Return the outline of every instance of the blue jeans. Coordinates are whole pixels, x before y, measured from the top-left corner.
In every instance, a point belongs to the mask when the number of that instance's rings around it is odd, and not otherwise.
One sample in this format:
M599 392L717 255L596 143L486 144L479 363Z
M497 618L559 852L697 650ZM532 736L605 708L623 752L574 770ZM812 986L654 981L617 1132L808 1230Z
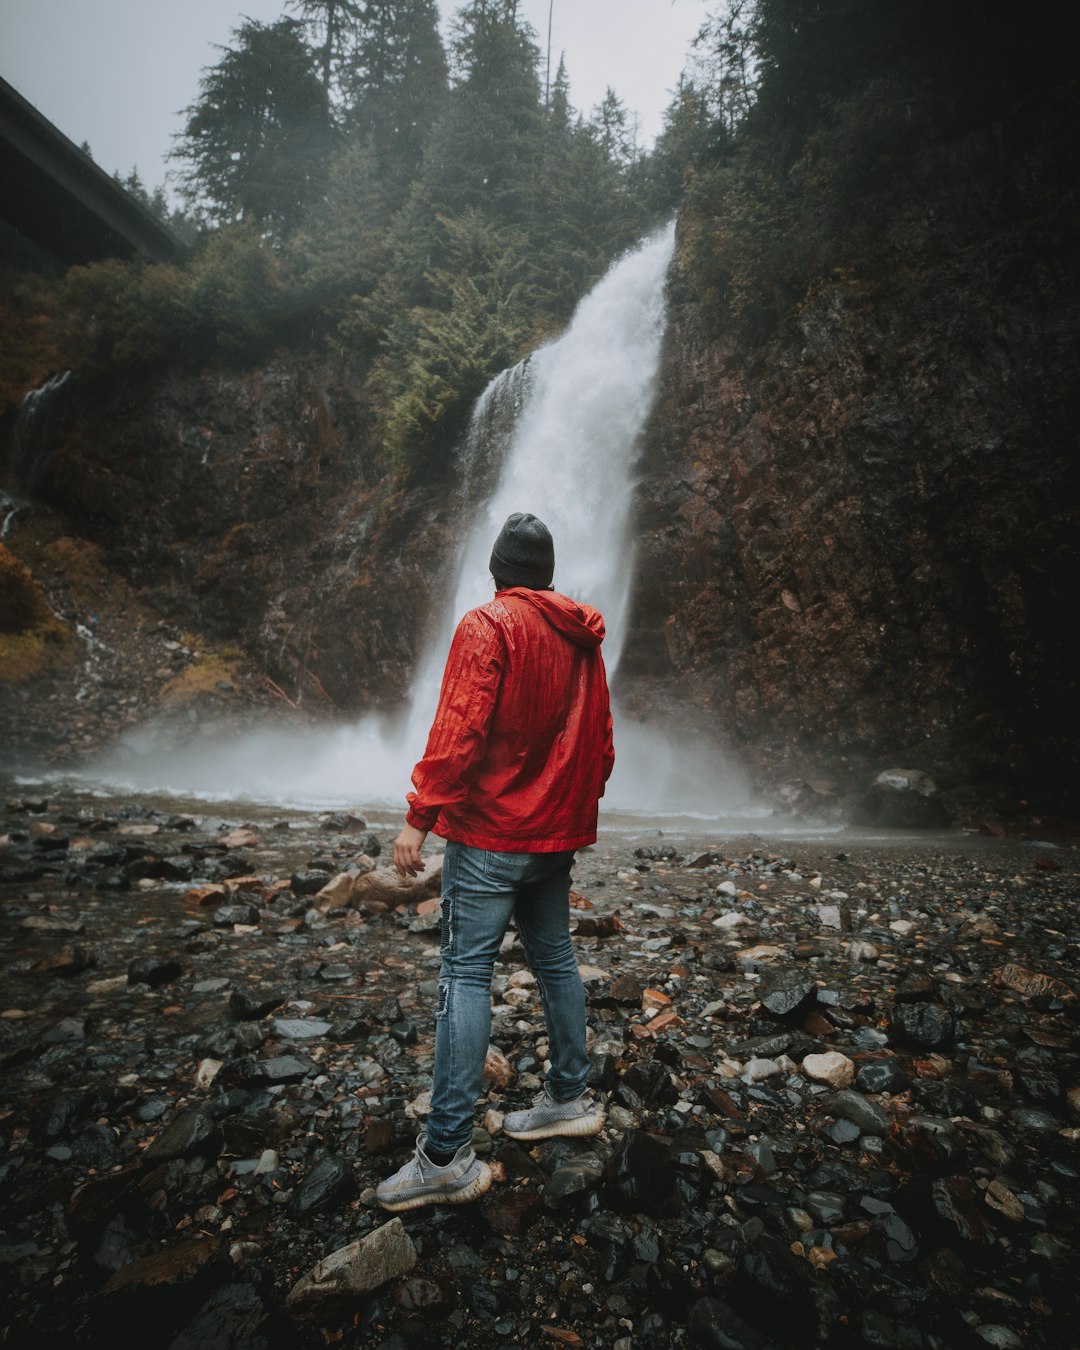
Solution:
M439 1152L451 1152L469 1142L490 1038L492 969L510 921L514 917L529 967L538 980L550 1048L548 1088L555 1101L571 1101L585 1092L589 1067L585 1044L586 1027L584 991L569 933L569 890L574 851L557 853L493 852L451 842L446 845L442 873L441 962L437 1011L432 1109L425 1129L429 1146Z

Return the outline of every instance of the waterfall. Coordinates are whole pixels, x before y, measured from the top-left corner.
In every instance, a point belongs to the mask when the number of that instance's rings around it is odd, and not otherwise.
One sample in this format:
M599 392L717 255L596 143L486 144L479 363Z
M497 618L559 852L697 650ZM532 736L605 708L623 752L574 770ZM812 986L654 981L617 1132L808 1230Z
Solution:
M151 727L125 736L126 759L95 776L117 783L232 798L339 805L343 802L385 806L400 818L413 764L423 751L453 630L464 613L493 596L488 562L493 541L506 517L514 511L529 511L544 520L555 538L555 588L602 611L608 628L604 651L609 674L615 669L624 639L634 555L630 526L639 442L654 396L665 315L665 280L674 245L673 223L618 262L581 303L566 333L493 381L478 402L458 460L463 500L487 498L464 530L464 540L419 663L408 718L394 722L372 716L334 732L264 733L248 736L238 746L165 746ZM714 815L744 799L742 789L702 734L689 747L658 719L646 726L616 714L616 769L604 805L653 815L664 811Z
M637 452L643 427L652 403L665 317L664 284L674 245L673 223L615 265L580 305L567 331L556 341L532 354L526 362L494 380L476 407L463 455L463 471L478 473L476 462L504 450L501 472L493 492L473 520L458 559L456 590L430 640L415 683L408 736L420 750L434 710L442 667L456 623L466 611L492 598L488 561L493 541L509 513L527 510L547 523L555 540L555 589L600 609L609 631L603 648L609 673L615 669L623 640L633 563L629 526ZM497 405L509 397L516 413L509 443L503 449ZM496 447L489 445L494 424Z
M41 386L25 395L17 412L13 433L15 473L20 486L32 497L39 483L53 446L52 442L61 394L71 379L71 371L65 371L52 377Z

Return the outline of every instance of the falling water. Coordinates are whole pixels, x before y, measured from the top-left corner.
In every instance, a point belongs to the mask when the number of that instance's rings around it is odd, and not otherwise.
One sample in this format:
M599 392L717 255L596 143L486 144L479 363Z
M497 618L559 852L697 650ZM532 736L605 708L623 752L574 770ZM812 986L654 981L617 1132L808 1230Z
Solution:
M501 396L520 400L521 406L495 491L476 515L459 557L456 592L430 642L415 687L409 739L422 742L434 708L442 666L457 619L493 594L488 564L492 543L508 514L521 510L537 515L550 527L556 544L555 589L596 606L604 614L609 634L604 649L609 672L615 668L623 639L632 568L632 545L629 529L637 451L644 423L652 404L664 322L664 283L675 239L673 224L619 262L583 301L564 336L530 356L527 366L495 381L477 407L473 425L490 420L491 402ZM467 441L466 456L485 453L485 438L482 434Z
M653 400L665 317L664 290L675 235L672 224L621 260L582 302L566 334L494 380L477 405L462 453L461 471L466 485L495 481L485 505L476 512L457 561L454 591L431 634L414 684L411 713L402 726L371 717L354 726L320 736L308 731L300 744L283 733L264 733L217 752L208 745L168 750L168 784L162 782L163 755L151 728L128 738L123 780L149 785L137 762L157 765L148 775L154 787L268 801L402 804L412 766L421 754L436 702L440 675L455 624L466 611L492 597L488 562L492 541L509 513L528 510L548 523L556 543L555 588L602 610L609 631L604 650L609 673L615 669L623 642L633 563L630 523L639 440ZM617 767L607 801L632 811L699 810L711 815L743 798L711 749L678 747L663 729L617 720Z
M38 485L54 446L53 441L62 393L71 381L72 371L65 371L52 377L40 387L27 393L19 407L13 432L15 472L20 488L32 497Z

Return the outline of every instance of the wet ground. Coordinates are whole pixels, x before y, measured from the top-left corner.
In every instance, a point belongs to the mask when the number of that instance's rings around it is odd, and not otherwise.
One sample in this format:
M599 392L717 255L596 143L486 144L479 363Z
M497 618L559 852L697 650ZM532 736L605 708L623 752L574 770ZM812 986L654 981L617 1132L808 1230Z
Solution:
M437 905L428 890L398 887L385 868L397 822L391 814L104 798L12 784L0 799L0 1148L2 1344L244 1348L588 1345L630 1350L672 1346L1064 1346L1076 1344L1080 1104L1076 911L1080 853L1068 838L990 839L967 833L876 837L823 831L770 837L696 823L611 819L576 867L572 919L588 997L594 1087L608 1108L601 1137L525 1146L501 1134L502 1114L528 1103L541 1084L546 1048L540 1000L511 935L494 986L493 1050L474 1143L496 1172L492 1192L472 1206L420 1210L393 1220L374 1205L373 1185L405 1160L427 1109L437 968Z

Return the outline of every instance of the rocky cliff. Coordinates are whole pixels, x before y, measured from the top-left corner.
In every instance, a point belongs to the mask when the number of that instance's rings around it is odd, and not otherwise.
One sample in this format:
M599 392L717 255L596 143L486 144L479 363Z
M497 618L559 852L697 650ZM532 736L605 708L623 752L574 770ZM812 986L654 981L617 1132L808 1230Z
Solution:
M45 440L25 451L21 487L63 513L72 528L103 545L108 560L167 619L213 638L236 640L294 701L321 701L345 712L397 701L414 657L433 577L439 576L445 548L439 523L446 514L444 489L404 490L379 452L362 393L364 371L345 364L300 356L247 372L208 371L196 376L168 376L127 389L87 389L74 379L57 393Z
M1052 173L1024 206L936 230L926 199L911 199L880 246L889 263L867 284L842 273L816 286L788 325L752 345L718 333L698 304L675 302L640 500L641 538L634 631L624 671L638 704L687 692L767 781L831 778L840 794L897 761L931 771L959 805L996 802L1008 814L1025 798L1058 801L1075 794L1079 729L1074 639L1077 562L1077 337L1080 327L1073 213L1052 197ZM958 186L958 194L988 194L986 181Z

